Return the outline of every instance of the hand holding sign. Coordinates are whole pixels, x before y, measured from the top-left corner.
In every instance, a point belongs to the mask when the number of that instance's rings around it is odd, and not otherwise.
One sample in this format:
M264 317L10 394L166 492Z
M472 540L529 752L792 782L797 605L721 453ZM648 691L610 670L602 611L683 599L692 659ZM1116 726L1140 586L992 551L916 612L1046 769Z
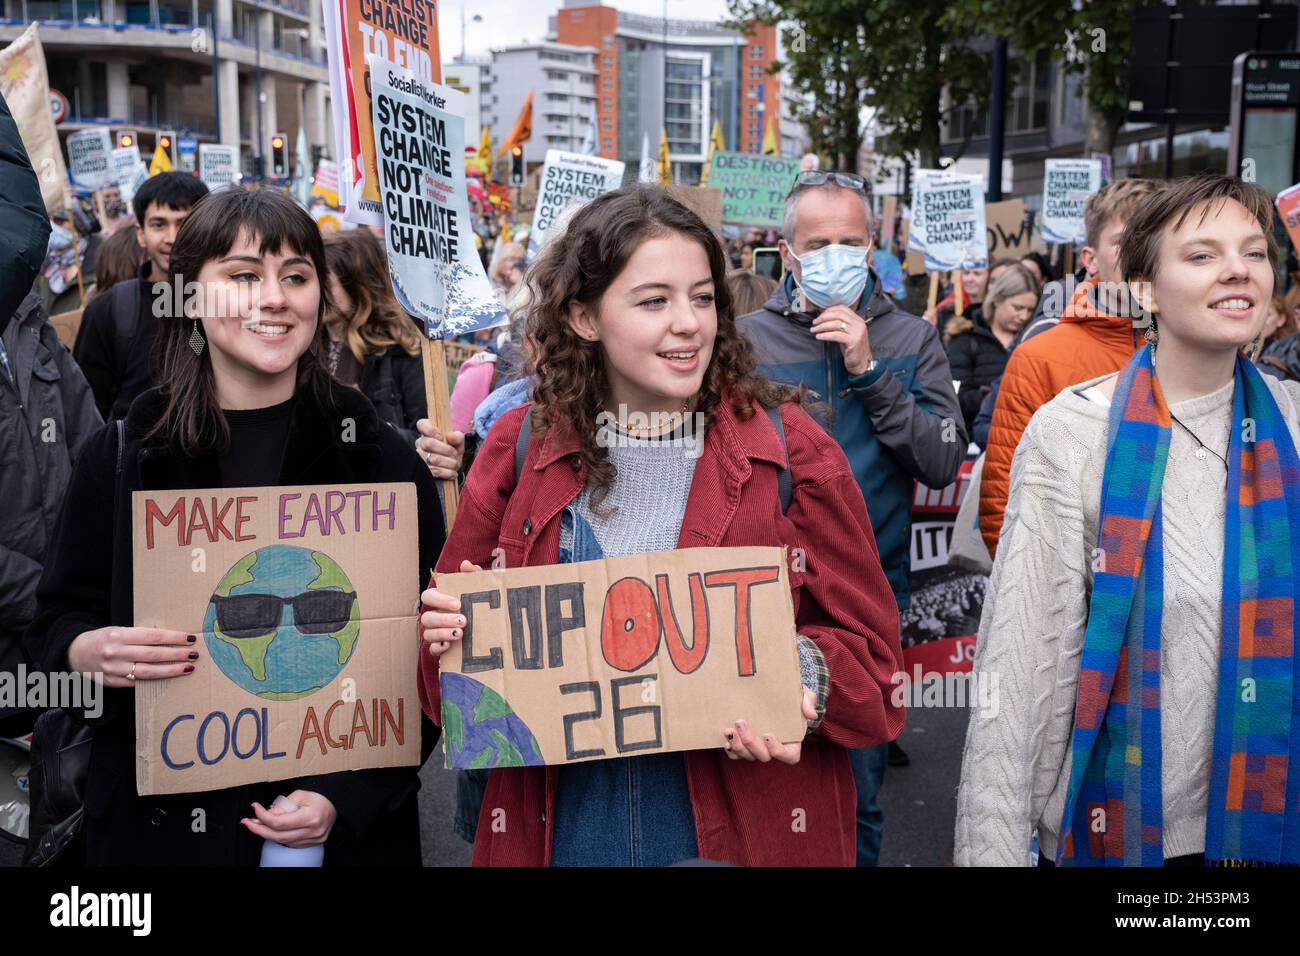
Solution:
M421 418L415 424L420 435L415 444L416 450L425 462L434 478L442 480L456 480L464 455L465 434L455 431L449 432L444 440L442 434L428 418Z
M773 734L755 735L746 720L739 719L723 733L726 740L724 747L729 759L768 762L774 759L780 762L791 765L797 764L801 758L801 742L783 743ZM816 719L816 693L803 686L803 715L809 721Z
M178 631L146 627L120 627L108 626L85 632L77 636L68 648L69 666L74 672L97 674L105 686L117 688L133 687L137 680L154 680L183 676L196 670L191 662L198 659L197 636Z
M429 643L429 653L436 658L450 648L452 640L460 640L467 620L460 612L462 603L458 597L430 588L422 593L421 600L424 610L420 619L424 640ZM468 561L462 561L459 568L460 573L482 572L483 568Z

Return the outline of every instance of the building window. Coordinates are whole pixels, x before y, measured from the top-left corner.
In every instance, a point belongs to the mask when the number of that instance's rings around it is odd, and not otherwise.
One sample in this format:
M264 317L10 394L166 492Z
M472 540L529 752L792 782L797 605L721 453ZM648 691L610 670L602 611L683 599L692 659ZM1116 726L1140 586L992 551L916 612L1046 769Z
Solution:
M608 131L612 131L613 127L613 118L608 116L601 119L601 128Z
M751 80L760 80L764 78L765 72L765 67L760 64L752 64L750 67L750 71L749 75Z
M613 87L613 76L610 74L605 74L602 79L602 86L605 91L612 91Z
M751 54L750 52L751 59L760 60L765 57L765 47L761 45L751 46Z
M614 64L612 55L606 55L602 57L602 67L607 70L613 69Z

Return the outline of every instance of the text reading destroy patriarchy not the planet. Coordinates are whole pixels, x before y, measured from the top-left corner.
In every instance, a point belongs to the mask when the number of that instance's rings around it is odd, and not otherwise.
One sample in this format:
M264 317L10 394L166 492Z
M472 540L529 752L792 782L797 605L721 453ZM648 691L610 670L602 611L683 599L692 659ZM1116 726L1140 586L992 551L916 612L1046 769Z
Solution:
M435 258L449 264L458 261L459 228L455 211L430 196L433 175L450 181L454 174L445 121L432 112L387 96L381 91L376 99L378 152L384 179L396 188L385 190L384 205L393 250L398 253L428 259ZM388 79L391 88L418 97L440 110L447 108L445 100L419 81L403 78L390 71Z

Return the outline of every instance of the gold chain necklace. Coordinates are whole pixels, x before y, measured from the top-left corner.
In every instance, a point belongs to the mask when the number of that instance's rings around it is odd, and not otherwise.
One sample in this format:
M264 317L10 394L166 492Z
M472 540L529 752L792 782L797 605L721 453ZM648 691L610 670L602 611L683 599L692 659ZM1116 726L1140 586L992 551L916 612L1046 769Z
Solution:
M614 415L606 410L605 414L614 419L617 427L621 431L635 437L639 436L642 432L650 433L653 428L657 429L653 434L660 434L667 430L669 431L678 427L684 419L690 405L690 398L683 401L680 411L667 413L668 421L657 426L647 425L631 425L621 419L617 419Z

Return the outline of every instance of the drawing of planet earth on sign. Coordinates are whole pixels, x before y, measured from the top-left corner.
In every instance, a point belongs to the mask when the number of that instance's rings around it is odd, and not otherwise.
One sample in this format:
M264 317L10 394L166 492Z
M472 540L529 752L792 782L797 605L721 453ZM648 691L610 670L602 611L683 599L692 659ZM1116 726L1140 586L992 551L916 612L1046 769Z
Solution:
M458 769L471 769L543 765L543 761L536 738L531 731L499 694L474 679L458 673L444 672L440 675L444 740L448 766Z
M243 689L269 701L295 700L315 692L334 680L353 654L361 630L357 594L345 572L328 555L307 548L274 544L245 555L225 574L210 599L203 625L207 650L223 674Z

